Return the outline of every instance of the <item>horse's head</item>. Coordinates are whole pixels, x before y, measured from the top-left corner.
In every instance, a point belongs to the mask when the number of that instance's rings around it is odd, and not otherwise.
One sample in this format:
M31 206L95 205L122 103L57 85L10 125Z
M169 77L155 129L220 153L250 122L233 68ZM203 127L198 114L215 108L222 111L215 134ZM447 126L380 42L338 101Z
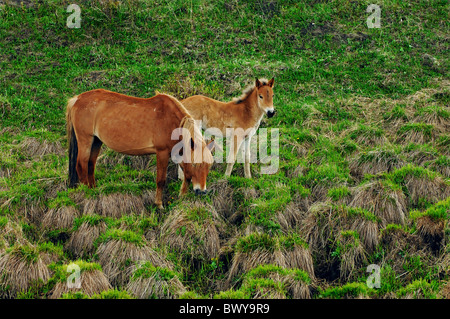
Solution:
M274 82L274 78L272 78L272 79L266 82L265 81L261 81L258 79L256 79L255 88L256 86L257 94L258 104L261 109L266 113L269 118L273 117L275 114L275 110L273 104L273 99L274 95L273 90Z
M214 160L211 152L215 145L213 140L208 144L202 141L202 143L195 143L191 138L191 146L192 156L190 161L183 161L179 164L182 170L186 181L192 183L194 191L196 195L202 195L206 194L206 184L207 176L212 165ZM201 152L201 160L196 156L193 155L196 153L196 147L202 147Z

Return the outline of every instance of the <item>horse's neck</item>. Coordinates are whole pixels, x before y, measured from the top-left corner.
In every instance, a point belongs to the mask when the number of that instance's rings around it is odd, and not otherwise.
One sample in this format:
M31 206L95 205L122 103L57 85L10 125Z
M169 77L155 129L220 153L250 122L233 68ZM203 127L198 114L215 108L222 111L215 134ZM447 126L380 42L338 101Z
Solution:
M255 88L249 96L242 103L245 110L245 113L248 118L249 122L251 122L251 126L256 128L257 129L258 128L264 113L259 106L257 89Z

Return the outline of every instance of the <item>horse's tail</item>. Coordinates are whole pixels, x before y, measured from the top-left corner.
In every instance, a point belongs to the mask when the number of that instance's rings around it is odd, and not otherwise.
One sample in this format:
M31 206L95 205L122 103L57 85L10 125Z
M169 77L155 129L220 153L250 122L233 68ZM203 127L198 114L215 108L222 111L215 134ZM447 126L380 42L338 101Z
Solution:
M78 149L77 140L72 121L71 110L78 98L78 95L69 100L67 105L66 112L66 116L67 128L66 126L68 145L69 164L68 177L68 187L71 188L75 187L79 183L79 178L76 169L76 165L78 153Z

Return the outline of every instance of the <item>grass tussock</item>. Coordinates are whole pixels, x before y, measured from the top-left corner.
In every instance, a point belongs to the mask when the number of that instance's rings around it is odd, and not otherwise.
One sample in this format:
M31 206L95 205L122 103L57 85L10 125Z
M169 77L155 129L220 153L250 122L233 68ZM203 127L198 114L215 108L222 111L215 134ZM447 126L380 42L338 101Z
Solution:
M155 265L168 268L169 264L160 254L147 244L143 236L132 231L125 231L118 229L110 229L97 239L98 248L96 250L96 257L106 276L113 286L124 286L128 281L132 272L135 267L135 263L141 261L148 261Z
M95 263L88 263L81 260L78 260L70 264L65 264L60 266L56 266L55 273L52 278L55 283L53 287L49 292L49 299L59 299L64 295L70 293L82 293L90 297L91 297L104 291L112 289L112 287L99 265ZM74 278L69 277L76 272L75 267L79 270L79 282ZM73 268L69 268L70 265Z
M402 167L405 163L396 148L388 144L380 146L366 152L366 151L361 152L349 160L349 166L351 174L356 177L360 178L364 177L364 174L369 174L373 175L384 172L390 172L395 169Z
M186 202L177 206L165 220L161 227L161 242L177 251L190 259L203 259L210 260L218 256L220 248L220 233L224 231L224 222L212 206L198 201L194 202Z
M365 183L357 187L354 191L355 194L352 201L349 204L349 206L360 207L369 211L381 219L383 225L390 224L390 223L405 224L407 209L407 205L406 198L402 190L398 185L385 181L376 180L371 182Z
M286 268L270 264L258 266L247 272L244 276L240 287L236 290L231 289L215 295L215 299L267 299L311 299L311 291L314 286L313 282L306 271L293 268Z
M186 289L180 280L181 275L167 268L153 266L150 262L145 262L136 267L126 288L127 291L137 298L142 299L177 299L186 292Z
M365 261L365 256L373 252L379 243L379 231L380 219L370 212L361 208L342 205L335 205L328 202L323 202L312 205L303 223L301 229L306 241L311 248L311 253L314 259L314 268L316 275L322 278L349 278L353 273L356 268L361 266Z
M73 231L70 237L65 246L66 249L72 253L75 258L82 258L85 256L89 256L93 254L95 250L95 242L100 235L106 231L107 226L105 222L103 217L98 215L87 215L89 216L84 216L75 221L76 225L73 227Z
M75 218L79 216L79 212L75 207L71 206L64 206L66 207L53 208L48 211L44 216L42 220L42 225L41 223L42 228L48 231L55 230L68 230L72 228L73 224Z
M16 298L18 294L26 292L30 289L36 289L43 286L49 280L51 275L41 251L38 247L31 245L24 245L22 246L15 246L7 250L0 258L0 295L4 298Z
M397 143L402 144L414 143L421 144L432 142L436 139L436 129L433 124L419 123L407 123L400 127L397 132Z
M97 161L97 165L104 166L108 168L108 169L113 168L117 165L125 165L129 168L133 170L145 170L149 169L155 165L156 165L155 155L131 156L108 150L100 154Z
M409 204L416 207L428 202L433 204L450 196L450 183L434 172L424 168L411 165L407 165L389 174L388 177L396 183L405 187L408 193Z
M236 276L243 274L260 265L271 264L287 268L297 268L306 271L311 278L314 278L313 260L307 244L299 237L295 235L281 236L273 237L263 233L252 233L248 235L241 237L236 241L234 254L228 276L228 282Z
M235 209L234 208L233 195L234 191L233 188L227 180L223 179L209 185L210 195L211 193L212 204L217 213L226 218L230 217L233 213Z
M146 212L146 207L151 199L151 194L147 193L141 196L119 193L115 193L107 195L101 195L96 198L85 198L83 205L83 214L88 215L95 214L108 217L119 218L123 215L136 214L142 214Z
M32 157L41 157L47 155L65 155L65 150L59 141L51 142L45 139L42 142L38 139L34 137L26 137L19 145L19 147L23 153L27 156Z
M14 245L21 245L28 244L29 242L26 237L20 224L17 223L5 216L0 216L0 240L3 244L3 248L11 247Z
M385 253L384 252L383 260L389 263L389 266L395 274L399 275L404 273L406 268L411 268L411 271L419 271L421 267L432 267L433 264L436 265L436 259L430 255L431 249L418 234L412 234L406 228L393 224L389 224L382 230L380 238L380 245ZM417 265L413 265L416 260L422 261ZM412 277L402 278L406 282Z

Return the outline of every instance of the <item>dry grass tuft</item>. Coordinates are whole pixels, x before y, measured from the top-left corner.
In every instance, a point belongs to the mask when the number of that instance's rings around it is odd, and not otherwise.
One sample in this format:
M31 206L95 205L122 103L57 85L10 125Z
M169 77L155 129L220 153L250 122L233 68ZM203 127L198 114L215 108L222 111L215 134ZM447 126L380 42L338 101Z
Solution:
M42 143L37 139L33 137L26 137L19 145L20 149L22 150L25 155L32 157L41 157L45 155L52 154L62 156L65 154L65 148L61 146L60 142L50 142L45 139Z
M413 256L420 257L425 264L430 253L430 249L429 247L418 234L412 234L406 231L401 227L397 225L387 225L387 227L381 231L380 244L386 253L383 260L387 261L394 271L398 274L404 274L404 267L409 261L403 256Z
M270 264L285 268L296 268L306 271L311 278L315 278L314 273L313 261L310 250L305 243L300 240L284 236L272 237L266 234L254 232L242 237L237 240L234 254L232 260L232 264L229 271L227 282L228 285L230 280L236 276L243 274L260 265L266 265Z
M405 185L408 191L409 195L409 200L411 204L415 206L420 204L420 202L424 199L431 203L435 203L446 198L450 196L450 185L443 180L441 176L436 176L433 178L429 178L428 176L424 176L420 177L411 175L407 175L405 178Z
M373 146L378 145L382 145L386 143L387 139L383 130L374 127L358 124L360 125L355 125L346 130L341 133L341 137L347 136L360 145Z
M179 298L182 294L186 292L186 289L179 279L179 275L166 268L156 267L147 262L137 267L132 276L126 288L126 290L137 298L142 299L156 298L157 299L170 299Z
M441 244L445 236L444 230L445 226L445 222L442 218L436 219L432 218L428 216L422 216L416 219L416 224L418 233L424 240L426 242L436 251L441 247Z
M214 183L209 184L209 188L211 196L213 208L217 211L218 215L219 214L225 218L229 218L234 211L233 195L234 191L232 187L226 179L221 179Z
M95 250L94 244L96 239L100 236L100 234L106 231L106 224L104 221L100 221L99 223L93 224L89 222L83 222L79 228L71 234L71 236L66 244L65 248L69 250L76 258L81 258L88 255L92 255Z
M4 248L12 247L14 245L24 245L29 243L27 239L24 236L22 228L19 224L11 220L5 216L0 217L0 241L2 241L5 247Z
M334 277L338 275L342 278L351 276L354 270L364 262L366 254L374 251L379 242L379 224L376 216L366 210L359 208L348 207L344 205L334 205L328 202L320 202L312 205L305 218L300 229L300 233L304 234L305 238L309 245L315 261L314 265L317 276Z
M374 175L383 172L389 172L404 165L404 162L394 149L389 145L383 145L367 152L363 152L359 153L355 156L349 160L349 165L350 171L352 175L361 178L366 174L370 174Z
M293 202L289 202L284 210L285 211L279 211L277 214L276 218L281 227L281 229L285 232L287 232L293 229L293 228L297 228L301 223L303 219L305 214L304 210L300 210L298 206Z
M442 289L441 287L439 294L439 297L443 299L450 299L450 281L447 281L446 283L442 285Z
M32 203L28 204L25 204L18 209L18 213L19 215L24 217L30 224L39 225L41 224L43 217L47 211L47 208L39 204L41 203Z
M126 285L132 272L135 267L134 263L142 261L148 261L155 265L163 267L167 267L169 266L168 262L149 246L148 246L144 237L140 238L138 242L127 241L122 238L114 238L112 237L107 239L99 245L96 254L99 262L106 276L113 286L122 286Z
M148 205L151 198L151 193L148 192L142 196L139 196L127 194L117 193L106 195L102 195L97 198L85 198L83 205L83 214L89 214L87 215L96 214L108 217L119 218L123 215L134 214L144 214L146 210L145 206Z
M65 207L53 208L48 211L44 216L42 220L42 227L48 231L55 230L67 230L72 228L73 222L76 217L78 217L79 213L74 206L66 206Z
M421 144L425 144L431 142L433 142L436 138L438 133L436 129L433 125L429 124L421 123L407 123L399 128L397 131L397 137L396 142L405 145L411 143Z
M50 273L45 262L41 257L39 251L33 246L19 246L14 248L0 257L0 296L3 298L15 298L19 293L24 292L31 288L39 287L46 283L50 278Z
M293 268L288 269L275 265L269 264L267 265L261 265L253 269L245 274L239 291L251 299L274 299L272 298L283 299L289 298L296 299L311 299L311 289L314 285L308 275L305 271Z
M360 208L354 208L343 205L336 206L328 202L320 202L312 205L303 223L301 229L301 233L305 235L307 241L313 250L323 250L330 244L337 240L334 235L346 230L351 230L357 232L362 243L367 251L373 251L378 244L379 229L377 218L369 212Z
M154 155L132 156L123 154L108 150L108 151L104 152L99 156L97 161L98 165L103 165L107 167L113 167L117 165L125 165L135 170L146 170L156 165L155 157Z
M437 132L443 133L450 131L450 109L448 106L446 107L428 106L423 108L418 111L412 122L417 123L425 123L431 125L433 125Z
M101 270L95 269L91 270L82 270L80 274L80 288L69 288L69 287L66 281L61 281L57 283L49 293L49 299L57 299L61 298L63 294L81 292L89 296L95 295L107 290L112 289L112 287L104 273Z
M340 256L340 275L341 279L346 280L352 277L352 274L363 264L367 261L364 247L360 244L358 233L351 231L345 231L340 234L338 241L338 244Z
M220 248L220 241L219 234L224 231L224 222L213 207L200 201L190 202L187 201L173 209L169 216L165 220L161 228L161 242L188 256L192 259L201 258L206 258L209 260L218 256Z
M373 213L381 219L383 226L390 223L405 224L405 222L407 211L406 198L401 188L385 181L376 180L372 182L366 183L359 186L354 190L355 196L348 206L361 207Z
M405 158L408 162L413 163L418 166L424 166L425 163L435 160L439 157L439 153L433 148L429 144L421 145L411 143L405 146L403 150L403 155L404 153Z

